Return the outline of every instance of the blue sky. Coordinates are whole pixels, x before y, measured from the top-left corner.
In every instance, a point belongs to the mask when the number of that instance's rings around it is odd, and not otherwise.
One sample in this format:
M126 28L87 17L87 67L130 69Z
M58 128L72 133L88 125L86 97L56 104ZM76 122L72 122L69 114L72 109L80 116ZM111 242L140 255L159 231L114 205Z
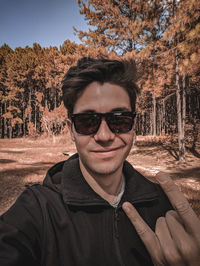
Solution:
M80 44L78 37L74 35L72 26L82 30L87 30L87 23L84 19L84 16L79 14L79 8L76 0L0 0L0 47L5 43L9 45L13 50L17 47L24 47L27 45L32 47L33 43L37 42L43 47L55 46L59 47L67 39Z

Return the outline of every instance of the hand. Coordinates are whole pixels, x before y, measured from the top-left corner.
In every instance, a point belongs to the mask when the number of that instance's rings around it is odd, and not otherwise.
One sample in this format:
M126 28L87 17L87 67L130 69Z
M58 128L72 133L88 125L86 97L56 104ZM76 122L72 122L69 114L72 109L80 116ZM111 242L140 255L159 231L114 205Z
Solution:
M147 249L155 266L165 265L184 266L184 265L191 266L200 266L200 221L187 200L171 179L166 173L160 173L155 176L157 180L168 197L175 210L171 210L166 213L165 217L158 218L156 224L155 232L153 232L140 216L134 207L130 203L126 202L123 204L123 208L136 230Z

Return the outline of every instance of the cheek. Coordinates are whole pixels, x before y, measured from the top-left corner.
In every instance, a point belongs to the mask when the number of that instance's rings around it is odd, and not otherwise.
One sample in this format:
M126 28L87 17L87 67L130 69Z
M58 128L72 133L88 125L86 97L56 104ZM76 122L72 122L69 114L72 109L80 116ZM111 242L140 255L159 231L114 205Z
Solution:
M133 141L133 135L134 135L133 131L131 131L127 133L122 136L122 140L126 143L127 146L131 146Z
M78 152L83 153L86 151L87 151L88 146L90 141L90 137L87 136L77 135L75 132L74 137L74 141Z

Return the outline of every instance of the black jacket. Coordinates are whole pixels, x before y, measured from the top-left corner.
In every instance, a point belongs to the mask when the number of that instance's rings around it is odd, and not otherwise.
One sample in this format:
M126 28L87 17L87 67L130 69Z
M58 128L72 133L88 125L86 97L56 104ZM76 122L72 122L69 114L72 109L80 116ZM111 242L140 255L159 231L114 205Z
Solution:
M91 266L135 266L139 265L143 266L152 265L150 257L134 228L121 207L124 201L129 201L135 206L140 214L150 227L154 230L155 224L158 217L165 215L166 211L172 208L169 202L159 186L147 180L140 174L126 161L123 170L126 180L125 192L117 209L114 208L91 189L83 177L80 170L77 155L68 160L57 164L49 170L45 179L43 185L34 185L26 189L11 208L4 214L0 217L0 266L7 266L39 265L46 266Z

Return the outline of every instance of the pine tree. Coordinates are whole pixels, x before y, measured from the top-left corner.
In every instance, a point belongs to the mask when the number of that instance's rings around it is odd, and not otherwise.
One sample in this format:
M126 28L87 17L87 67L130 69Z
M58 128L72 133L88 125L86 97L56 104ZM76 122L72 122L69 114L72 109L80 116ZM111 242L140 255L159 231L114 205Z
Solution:
M186 111L186 86L193 82L198 82L200 53L199 46L199 18L200 2L197 0L180 0L128 1L111 1L90 0L88 1L79 0L80 13L84 15L90 26L89 32L75 30L81 40L88 46L99 47L103 45L109 50L114 50L120 54L128 54L136 59L139 71L139 77L138 84L144 91L150 91L152 95L152 132L155 136L157 128L161 132L164 119L167 115L165 106L167 101L176 94L177 98L177 105L176 107L179 138L179 157L180 161L184 161L184 130ZM159 103L162 103L162 116L158 119L155 115L158 113L157 108ZM160 125L157 125L159 119Z

